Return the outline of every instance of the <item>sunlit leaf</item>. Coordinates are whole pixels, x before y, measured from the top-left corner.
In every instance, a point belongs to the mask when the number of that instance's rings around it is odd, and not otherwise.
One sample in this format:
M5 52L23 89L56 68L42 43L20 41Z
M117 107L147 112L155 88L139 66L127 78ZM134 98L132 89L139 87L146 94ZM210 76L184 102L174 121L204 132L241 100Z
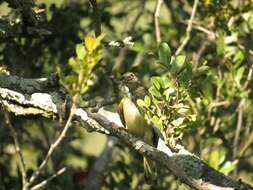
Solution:
M151 104L151 100L149 96L145 96L144 101L147 107L149 107Z
M219 161L220 157L219 150L215 150L211 152L210 153L208 161L209 165L215 169L218 169L219 167Z
M172 121L171 123L172 125L177 127L183 124L183 123L185 119L184 117L181 117L177 118L177 119Z
M92 36L86 36L84 40L85 47L86 47L89 52L93 52L100 44L102 39L104 38L105 34L102 34L96 38Z
M80 71L81 65L78 60L72 57L72 58L69 59L68 63L71 67L75 73L79 73Z
M174 95L175 89L173 88L169 88L167 89L163 92L163 96L164 95L166 100L169 100L169 98L173 93Z
M162 81L161 84L162 88L166 89L167 88L171 86L171 81L167 76L163 76L162 78L161 76Z
M85 46L89 52L91 52L96 48L97 44L96 43L96 39L94 37L90 36L86 36L84 42L85 40Z
M78 59L82 59L81 60L85 57L86 51L84 46L82 45L84 44L77 44L76 47L76 52Z
M147 53L150 51L148 49L144 47L144 44L137 42L135 43L134 44L134 45L129 47L130 50L135 51L141 53Z
M207 100L212 100L213 98L213 92L214 94L213 89L212 83L210 78L205 79L202 83L202 90L204 94L205 97L209 99Z
M227 175L235 169L238 162L236 161L230 162L232 161L226 161L228 162L224 162L226 163L221 167L219 171L225 174L226 175Z
M162 96L160 92L153 86L150 88L149 87L149 92L154 96L160 98Z
M138 99L136 102L139 107L147 107L145 102L141 99Z
M245 70L245 66L242 66L238 69L237 70L235 78L235 81L238 87L239 85L240 87L240 83L243 76Z
M152 77L151 80L152 84L158 89L156 90L160 90L161 85L159 85L163 82L162 81L161 77Z

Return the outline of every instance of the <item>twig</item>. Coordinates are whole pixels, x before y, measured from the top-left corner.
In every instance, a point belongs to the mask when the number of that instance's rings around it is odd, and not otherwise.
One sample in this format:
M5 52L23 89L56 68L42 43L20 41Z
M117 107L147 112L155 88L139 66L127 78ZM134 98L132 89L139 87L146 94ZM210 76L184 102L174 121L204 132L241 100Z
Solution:
M233 158L236 159L237 159L238 153L238 146L240 134L242 126L243 118L243 109L245 101L244 97L240 102L238 108L238 116L236 130L234 139L233 144ZM237 173L237 172L235 169L233 173L234 177L235 177Z
M191 15L186 31L186 35L183 41L176 51L175 55L176 55L180 54L185 47L188 42L190 38L190 34L192 29L192 25L195 15L197 8L197 7L199 0L194 0L194 3Z
M21 189L26 190L28 186L28 184L26 172L26 167L23 155L21 151L20 144L18 140L18 137L16 132L14 128L11 123L9 116L7 112L4 113L6 114L4 114L7 127L11 130L11 132L14 142L16 154L18 155L20 162L20 164L19 164L22 177L22 186L23 188Z
M211 41L214 41L215 39L215 33L207 28L204 27L200 25L200 24L193 21L192 24L192 29L195 29L204 33L209 37L207 38ZM187 25L189 24L189 20L185 21L181 21L179 22Z
M245 83L242 88L244 91L246 89L252 79L253 71L253 64L251 64L247 77L247 79Z
M250 135L245 139L247 139L243 146L242 145L242 149L241 147L240 150L238 154L238 157L241 158L244 154L246 151L250 146L253 141L253 131L251 131Z
M51 176L45 180L44 180L31 188L31 190L36 190L41 188L47 185L49 181L51 181L52 180L66 171L66 167L65 167L61 169Z
M48 161L51 157L54 151L58 146L64 138L66 135L68 129L69 129L73 115L75 111L76 107L77 96L74 96L73 99L73 105L72 105L70 113L67 121L61 133L55 141L50 147L45 158L42 162L39 167L31 177L29 181L29 182L31 185L34 181L40 174L42 170L46 165Z
M192 58L194 65L193 71L197 71L195 70L197 69L199 60L204 52L205 52L206 48L210 45L211 42L206 40L207 39L203 39L201 44L199 48L196 53L193 53L193 58Z
M92 7L93 13L93 21L94 25L95 35L98 36L101 34L101 23L100 12L99 7L96 0L89 0L90 3Z
M163 0L157 0L157 1L154 17L155 26L156 38L157 43L158 45L161 41L161 34L159 20L160 10L163 3Z

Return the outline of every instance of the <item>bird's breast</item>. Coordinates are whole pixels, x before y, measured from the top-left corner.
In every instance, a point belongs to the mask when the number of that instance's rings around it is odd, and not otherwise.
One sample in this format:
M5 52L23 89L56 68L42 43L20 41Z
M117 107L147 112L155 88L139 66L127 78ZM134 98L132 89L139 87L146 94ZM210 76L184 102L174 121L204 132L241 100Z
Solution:
M128 98L124 98L123 106L123 110L124 118L126 126L130 133L131 133L138 136L143 137L144 133L145 135L145 130L147 130L147 124L140 112L136 105Z

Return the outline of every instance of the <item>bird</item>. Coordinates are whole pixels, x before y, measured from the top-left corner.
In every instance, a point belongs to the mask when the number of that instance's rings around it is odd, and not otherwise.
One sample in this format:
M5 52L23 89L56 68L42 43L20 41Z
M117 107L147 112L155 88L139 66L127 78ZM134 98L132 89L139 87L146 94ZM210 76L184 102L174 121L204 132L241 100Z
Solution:
M121 100L118 106L118 112L121 120L124 126L128 132L144 140L148 144L155 147L157 143L155 132L152 126L144 118L144 114L138 107L136 103L137 99L142 99L149 93L141 83L139 79L134 73L129 72L124 74L121 79L119 86L120 90L119 91ZM151 183L154 179L156 175L156 171L154 162L144 156L143 158L144 170L144 175L146 183Z

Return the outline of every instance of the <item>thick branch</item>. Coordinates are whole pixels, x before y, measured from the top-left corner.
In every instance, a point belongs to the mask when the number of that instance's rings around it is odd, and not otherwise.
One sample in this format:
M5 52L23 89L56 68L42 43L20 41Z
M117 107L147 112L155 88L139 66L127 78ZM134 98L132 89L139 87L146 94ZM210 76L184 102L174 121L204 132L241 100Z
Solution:
M241 182L238 182L226 176L205 164L201 159L187 151L184 147L178 145L179 153L172 153L162 140L159 141L159 145L157 149L148 145L146 143L130 134L119 126L109 120L101 114L85 112L85 110L78 108L74 114L74 118L82 123L84 127L91 131L96 131L118 137L118 138L126 143L141 154L146 156L155 161L163 167L167 168L169 170L183 182L196 189L206 190L213 189L217 190L238 189L253 189L253 188L248 185ZM31 107L38 107L37 102L31 101L31 95L37 91L34 85L37 85L37 79L25 79L30 81L30 89L35 89L25 93L24 95L22 91L15 91L12 86L7 86L1 82L6 80L0 80L0 102L4 107L8 107L9 96L6 96L6 91L13 93L19 94L19 96L12 96L10 102L18 103L18 106L24 109ZM44 101L39 107L41 112L35 114L40 116L50 115L52 119L53 116L59 114L57 109L53 109L53 108L62 106L56 104L64 104L65 101L61 99L56 99L59 101L54 101L51 95L52 91L50 91L47 98L51 98L47 105ZM17 114L18 109L9 109L9 111ZM21 80L26 80L24 79L18 78L17 84ZM35 115L31 112L27 113L23 115L31 114L29 115ZM20 101L20 97L22 94L23 101ZM14 77L5 75L6 78ZM0 79L3 77L0 73ZM55 97L61 97L59 94ZM24 85L23 88L27 88ZM57 94L57 91L53 92ZM18 112L20 116L22 114Z

